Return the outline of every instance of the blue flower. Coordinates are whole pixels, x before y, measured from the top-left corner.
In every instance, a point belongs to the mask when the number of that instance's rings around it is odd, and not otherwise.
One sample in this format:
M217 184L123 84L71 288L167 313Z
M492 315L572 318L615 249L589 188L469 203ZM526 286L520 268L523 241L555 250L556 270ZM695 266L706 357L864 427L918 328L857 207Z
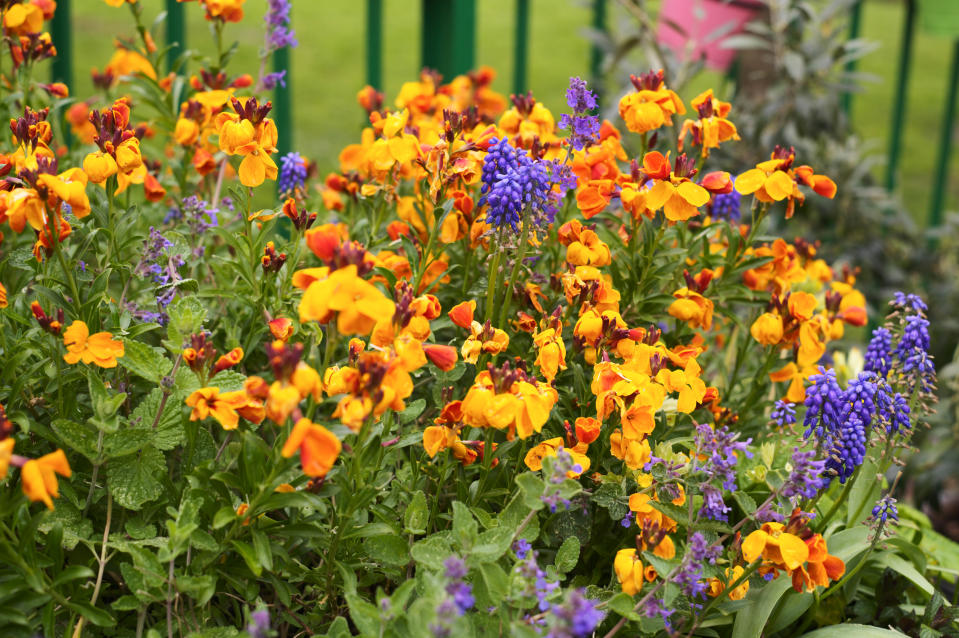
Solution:
M883 326L874 330L865 354L865 361L864 370L874 372L879 378L886 378L891 367L892 361L892 332Z
M581 150L597 142L599 138L600 124L598 117L589 113L597 107L596 97L587 87L586 82L577 77L572 77L567 92L567 104L573 110L573 114L563 114L558 125L560 129L570 129L569 145L576 150Z
M725 220L731 223L738 223L741 218L741 194L734 189L727 193L720 193L715 195L710 209L710 214L713 219L720 220Z
M307 177L307 170L306 163L302 157L296 152L289 152L280 159L280 166L278 182L278 188L280 193L289 194L302 188Z
M791 402L780 400L776 402L773 410L770 415L772 421L781 427L788 425L796 424L796 416L795 407Z

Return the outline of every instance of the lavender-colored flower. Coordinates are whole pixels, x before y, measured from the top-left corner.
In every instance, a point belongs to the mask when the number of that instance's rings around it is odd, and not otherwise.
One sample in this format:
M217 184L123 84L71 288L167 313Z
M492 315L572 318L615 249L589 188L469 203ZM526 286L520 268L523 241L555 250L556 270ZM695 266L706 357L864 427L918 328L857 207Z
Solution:
M526 559L517 565L516 573L527 582L523 595L537 598L537 607L541 612L550 610L551 604L548 599L559 587L559 582L548 582L546 573L537 564L535 552L530 552Z
M268 90L274 90L278 85L286 89L286 84L285 79L287 71L285 70L281 70L279 71L268 73L262 77L261 82L263 89Z
M178 254L168 254L167 249L171 248L173 243L168 240L155 228L151 227L148 237L144 245L144 252L134 269L134 274L140 277L150 277L157 286L156 291L156 302L159 312L141 310L134 305L129 307L134 316L143 321L148 322L165 323L167 319L165 308L173 301L177 290L175 284L182 280L177 269L185 264L184 259Z
M835 431L839 425L841 412L843 404L843 392L838 383L834 370L829 370L819 367L819 373L811 375L809 379L813 385L807 388L804 403L807 409L804 419L803 425L806 429L804 437L808 438L813 432L818 436Z
M929 309L920 296L913 294L907 294L900 291L894 292L894 299L890 303L895 309L907 312L926 313Z
M523 560L529 555L532 547L528 540L524 539L518 539L513 545L513 549L515 554L518 559Z
M878 521L880 525L884 525L889 518L895 521L899 521L898 509L896 503L896 499L892 498L890 494L885 494L878 502L872 511L872 516L874 520Z
M718 546L711 546L701 532L694 532L690 537L686 550L686 554L676 574L672 579L690 599L704 599L707 588L704 579L704 563L714 564L721 550Z
M699 488L705 500L698 514L714 520L727 520L726 513L730 511L723 501L721 491L711 483L718 480L725 490L737 490L735 467L738 461L738 453L751 459L752 453L747 449L751 439L738 441L739 433L734 433L725 426L715 429L706 424L700 424L697 429L694 445L695 451L692 457L692 473L700 473L703 479Z
M289 152L280 159L279 175L278 184L279 192L285 195L291 194L295 191L303 188L307 175L306 161L296 152Z
M891 367L892 361L892 334L890 330L884 327L879 327L873 331L871 339L866 350L864 370L875 373L880 378L886 378Z
M568 114L562 114L559 124L560 129L569 129L571 133L569 140L571 147L576 150L582 150L599 140L600 123L598 117L589 113L597 107L596 96L588 89L585 81L577 77L572 77L567 92L567 104L573 111L572 115Z
M877 386L875 376L872 372L864 371L855 378L850 380L843 395L843 408L839 418L842 423L847 423L854 414L868 429L876 412L876 401Z
M267 39L268 47L271 51L286 47L296 47L298 43L295 37L293 30L289 28L291 4L290 0L268 0L268 9L265 19L268 29Z
M522 150L512 147L506 138L499 139L493 138L483 165L480 205L487 205L486 220L494 227L501 228L507 225L515 231L524 215L537 227L552 223L560 201L574 182L568 166L545 160L534 160Z
M770 415L770 419L775 423L781 427L794 424L796 423L796 414L794 404L784 400L780 400L776 402L773 410Z
M572 589L561 604L554 605L551 609L551 630L546 634L548 638L584 638L592 634L606 615L595 607L599 602L586 598L584 589Z
M808 498L814 498L820 489L826 486L829 482L822 479L826 464L826 460L817 460L815 450L802 451L795 446L792 458L792 470L780 489L780 494L785 497L791 499L801 496Z
M727 193L721 193L714 195L710 210L710 216L716 220L724 220L733 223L738 223L741 218L741 201L742 197L739 192L734 189Z
M551 512L556 512L560 504L567 510L570 505L570 501L564 498L559 487L567 478L569 471L577 474L582 472L582 467L574 461L572 457L564 448L560 448L557 452L551 473L546 478L548 484L555 486L555 489L542 495L541 499L549 508Z
M867 427L856 414L852 414L831 437L831 442L829 456L826 461L826 475L838 477L841 484L845 482L863 462L865 456L867 437Z
M659 616L665 623L667 629L671 629L671 618L674 611L664 606L662 599L656 596L650 596L645 599L643 606L643 613L648 618L652 618Z
M250 614L250 622L246 630L252 638L267 638L270 634L270 617L269 612L266 608L262 608L255 611Z

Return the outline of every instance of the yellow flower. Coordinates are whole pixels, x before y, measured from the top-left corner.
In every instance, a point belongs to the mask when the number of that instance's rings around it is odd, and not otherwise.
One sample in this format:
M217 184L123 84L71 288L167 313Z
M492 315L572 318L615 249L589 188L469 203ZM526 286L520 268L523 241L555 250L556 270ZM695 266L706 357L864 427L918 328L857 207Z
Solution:
M23 493L33 502L42 501L50 510L54 509L51 498L59 498L57 474L69 479L71 475L70 467L63 450L58 450L34 460L27 461L21 469L21 477Z
M110 177L117 173L118 167L115 159L109 154L101 151L97 151L87 155L83 162L83 169L90 181L96 184L103 184Z
M575 465L580 466L580 471L568 470L567 478L576 479L590 468L590 460L585 454L587 447L586 443L581 443L572 448L565 447L562 437L556 437L542 442L528 451L524 461L527 467L534 472L542 469L542 462L545 457L557 457L559 449L565 449L572 459Z
M797 536L784 531L784 525L780 523L768 522L763 524L761 528L748 535L742 543L742 556L749 564L761 556L766 561L783 570L794 570L801 566L809 558L809 549L804 541Z
M8 437L0 442L0 480L6 478L8 471L11 458L15 443L14 437Z
M672 294L677 299L668 307L668 313L672 316L687 323L691 328L702 328L708 331L711 327L714 308L713 302L699 293L683 287Z
M614 559L614 571L624 593L628 595L632 596L638 593L644 584L644 574L643 565L635 549L621 549L617 553Z
M761 344L767 346L778 344L782 338L783 334L783 323L781 317L772 313L766 312L759 316L750 328L750 332L754 339Z
M35 4L29 2L12 4L3 15L3 24L5 28L11 35L19 36L38 32L42 30L44 19L43 12L41 8Z
M116 359L124 356L124 345L122 341L114 340L109 332L101 332L90 335L88 326L82 321L76 320L63 332L64 342L68 352L63 357L67 363L74 364L80 361L86 364L94 363L102 368L111 368L116 367L117 363Z
M708 596L715 598L724 592L727 586L732 584L742 577L745 569L741 566L737 565L725 570L725 583L717 578L710 578L708 581ZM747 578L728 595L731 600L740 600L744 598L748 592L749 588L749 582Z
M351 264L343 268L337 269L324 278L313 281L306 289L299 306L300 322L315 321L328 324L336 315L338 331L342 334L368 335L382 317L392 317L395 311L395 303L383 295L377 287L357 275L357 266Z
M552 382L559 370L567 368L565 361L566 355L566 349L561 334L557 334L553 328L549 328L534 336L533 342L539 350L535 363L540 369L547 382Z

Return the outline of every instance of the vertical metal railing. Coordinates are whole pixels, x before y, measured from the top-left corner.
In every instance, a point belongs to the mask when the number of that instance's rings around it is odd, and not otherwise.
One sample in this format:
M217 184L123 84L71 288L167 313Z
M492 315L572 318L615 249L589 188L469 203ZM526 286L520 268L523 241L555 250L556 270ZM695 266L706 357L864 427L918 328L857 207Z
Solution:
M435 69L448 79L474 68L476 44L476 0L421 0L421 60L423 66ZM903 0L904 9L896 74L887 161L884 179L886 188L892 192L897 189L909 93L908 89L913 56L918 0ZM928 224L932 227L940 225L947 202L949 173L959 92L959 38L953 46L928 214ZM279 131L278 150L283 155L291 150L294 131L293 116L293 79L291 75L291 51L284 47L273 54L274 71L286 71L285 83L277 85L273 98L273 114ZM58 53L51 66L51 80L74 88L73 65L72 0L60 0L49 30ZM383 89L383 0L367 0L366 29L366 82L378 89ZM530 29L533 0L516 0L512 89L514 93L524 93L528 88ZM173 69L176 61L186 49L186 22L183 5L176 0L165 0L166 16L164 37L168 48L166 68ZM594 89L602 96L603 49L595 43L590 48L589 71ZM605 31L607 20L607 0L591 0L591 26L598 31ZM865 0L853 4L850 15L849 39L859 36ZM841 97L843 110L850 115L853 95L849 92ZM846 65L846 72L855 72L855 60Z

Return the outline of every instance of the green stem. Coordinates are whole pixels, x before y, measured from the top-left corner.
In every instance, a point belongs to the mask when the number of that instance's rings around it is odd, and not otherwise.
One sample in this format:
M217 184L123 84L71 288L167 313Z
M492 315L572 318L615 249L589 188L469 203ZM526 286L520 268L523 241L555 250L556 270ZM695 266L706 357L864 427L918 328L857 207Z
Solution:
M497 291L497 287L499 276L499 268L502 252L501 231L491 240L495 242L493 258L491 262L490 269L488 276L488 285L486 298L485 321L491 321L493 316L493 308Z
M500 314L498 325L505 329L507 319L512 298L513 287L520 269L528 247L529 233L529 229L532 224L530 220L526 219L523 224L523 228L518 249L510 275L504 297Z

